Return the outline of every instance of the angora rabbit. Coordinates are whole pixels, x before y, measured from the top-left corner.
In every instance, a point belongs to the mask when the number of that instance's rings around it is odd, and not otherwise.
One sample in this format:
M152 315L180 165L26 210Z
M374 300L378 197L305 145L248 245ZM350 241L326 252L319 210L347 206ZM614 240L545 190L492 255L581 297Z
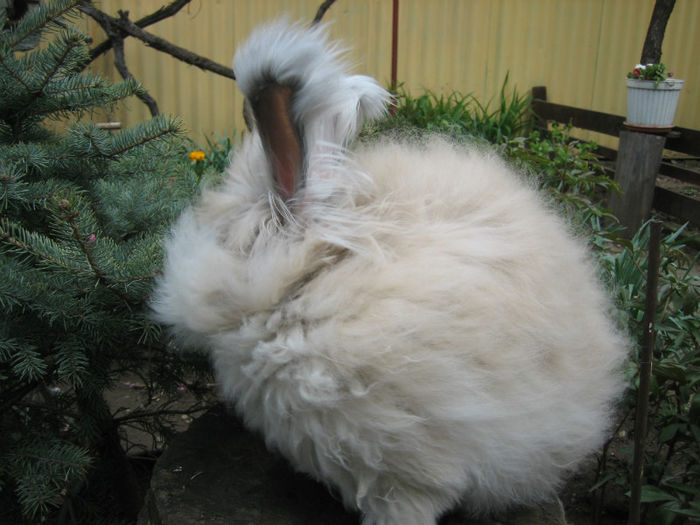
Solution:
M369 77L348 75L337 48L329 44L323 28L307 29L281 21L257 29L233 60L238 83L252 109L253 131L244 138L221 186L205 191L197 204L183 214L167 242L166 264L152 303L159 319L172 326L182 342L209 350L224 398L232 402L248 426L263 433L268 446L281 452L295 467L338 490L347 506L362 511L365 525L432 525L443 512L459 505L474 516L552 498L565 473L603 442L623 383L619 371L627 349L626 339L608 318L610 308L586 250L526 183L495 155L439 140L385 140L347 150L365 120L383 115L390 95Z

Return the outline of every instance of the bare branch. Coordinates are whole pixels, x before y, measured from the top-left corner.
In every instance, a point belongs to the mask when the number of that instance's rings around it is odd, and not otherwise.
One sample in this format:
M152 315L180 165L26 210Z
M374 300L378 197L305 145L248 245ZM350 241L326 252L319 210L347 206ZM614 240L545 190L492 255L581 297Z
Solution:
M181 47L175 45L163 39L145 31L128 19L128 14L120 10L120 18L115 18L108 15L91 6L81 6L81 10L102 24L106 20L115 27L122 31L127 35L133 36L144 42L148 46L172 56L184 62L206 71L210 71L215 73L235 80L235 76L233 70Z
M112 418L119 424L122 424L128 421L161 416L184 415L192 414L206 410L211 407L209 405L201 403L185 409L156 409L151 411L145 410L135 410L126 415Z
M161 7L153 13L133 22L139 27L143 28L158 22L164 19L172 16L176 14L184 7L192 1L190 0L175 0L169 4Z
M157 22L174 15L185 6L191 2L191 0L176 0L165 6L163 6L153 13L142 18L133 23L142 29ZM108 39L95 46L90 52L90 63L113 47L112 40Z
M315 16L311 24L311 26L317 25L322 19L328 9L334 4L336 0L325 0L319 7Z
M108 37L110 45L114 50L114 63L117 70L124 79L134 78L126 64L124 49L124 38L122 32L115 28L114 19L96 9L93 14L90 14L104 30ZM159 111L157 103L147 92L141 92L136 95L149 109L152 116L158 115Z
M116 68L125 80L133 77L126 64L124 50L124 39L120 37L110 38L113 45L114 53L114 63ZM146 91L137 93L137 97L148 107L151 114L154 117L159 114L159 109L156 100L150 95Z

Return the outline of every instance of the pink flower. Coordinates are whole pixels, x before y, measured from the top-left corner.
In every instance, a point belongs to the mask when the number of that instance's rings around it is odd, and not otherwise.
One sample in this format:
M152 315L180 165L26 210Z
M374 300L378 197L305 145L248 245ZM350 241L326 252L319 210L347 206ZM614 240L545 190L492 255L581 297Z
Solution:
M88 239L87 239L89 243L91 243L95 242L96 238L95 234L90 234L92 235L89 235Z

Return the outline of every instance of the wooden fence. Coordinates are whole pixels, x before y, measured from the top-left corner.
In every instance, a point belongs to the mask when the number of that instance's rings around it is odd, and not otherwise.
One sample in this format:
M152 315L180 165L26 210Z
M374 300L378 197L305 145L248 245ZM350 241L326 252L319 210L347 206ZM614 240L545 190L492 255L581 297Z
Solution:
M532 89L533 111L540 122L553 121L565 124L571 124L575 127L619 138L625 118L621 116L548 102L546 87L540 86ZM679 157L664 156L658 173L688 184L700 191L700 171L681 165L681 164L700 160L700 131L676 126L666 137L665 149L669 152L675 152L683 155ZM673 216L684 222L689 221L700 226L700 200L673 190L657 182L654 195L653 208ZM615 161L619 153L614 148L599 146L598 153L606 160Z

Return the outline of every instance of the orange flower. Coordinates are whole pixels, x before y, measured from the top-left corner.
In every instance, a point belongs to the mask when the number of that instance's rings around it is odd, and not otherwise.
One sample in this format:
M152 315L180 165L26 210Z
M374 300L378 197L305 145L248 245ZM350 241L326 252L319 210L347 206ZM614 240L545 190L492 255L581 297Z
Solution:
M189 157L190 161L195 162L203 161L204 160L206 156L204 152L199 150L196 150L189 153Z

